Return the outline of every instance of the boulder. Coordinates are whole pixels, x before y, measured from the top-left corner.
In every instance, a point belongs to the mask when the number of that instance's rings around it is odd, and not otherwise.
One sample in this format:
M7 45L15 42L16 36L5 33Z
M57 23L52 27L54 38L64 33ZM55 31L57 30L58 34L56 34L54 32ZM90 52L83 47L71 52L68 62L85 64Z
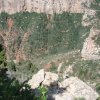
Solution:
M43 81L45 77L45 73L43 69L41 70L37 73L38 74L33 75L32 79L29 80L28 83L31 87L33 89L38 88L36 87L40 87L39 86Z
M74 100L73 96L70 94L66 92L65 93L59 94L57 94L53 96L54 100Z
M58 81L58 75L54 73L49 72L45 72L45 78L42 84L46 86L55 85Z
M85 98L85 100L96 100L98 98L98 94L89 86L85 83L76 77L73 77L69 78L65 80L61 83L60 87L65 88L66 88L66 92L67 92L72 95L75 97L73 98ZM63 100L65 100L64 98Z
M76 98L84 98L86 100L95 100L99 97L98 93L85 83L81 80L76 77L71 77L66 79L62 82L58 82L58 75L54 73L48 72L44 72L43 68L42 70L40 70L37 74L33 75L32 79L28 81L28 84L32 87L30 88L35 89L39 87L40 85L41 84L45 86L48 86L48 100L74 100Z

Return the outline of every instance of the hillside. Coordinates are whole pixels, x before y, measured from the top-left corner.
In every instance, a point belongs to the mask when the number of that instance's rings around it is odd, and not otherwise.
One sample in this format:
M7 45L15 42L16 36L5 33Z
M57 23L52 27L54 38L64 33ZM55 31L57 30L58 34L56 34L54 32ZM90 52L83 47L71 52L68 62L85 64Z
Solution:
M90 5L93 0L62 0L64 1L60 0L16 0L18 1L14 0L9 0L3 1L5 0L0 0L0 12L6 12L10 14L13 14L17 12L21 12L25 11L32 12L43 13L50 14L57 13L61 13L65 11L66 12L80 13L84 12L86 8L85 9L84 4L88 6Z
M13 77L20 81L21 82L28 80L41 69L43 69L50 72L55 73L59 75L59 81L61 81L67 77L77 77L83 81L90 86L100 94L100 0L16 0L0 0L0 69L5 68L7 68L8 77L13 78Z

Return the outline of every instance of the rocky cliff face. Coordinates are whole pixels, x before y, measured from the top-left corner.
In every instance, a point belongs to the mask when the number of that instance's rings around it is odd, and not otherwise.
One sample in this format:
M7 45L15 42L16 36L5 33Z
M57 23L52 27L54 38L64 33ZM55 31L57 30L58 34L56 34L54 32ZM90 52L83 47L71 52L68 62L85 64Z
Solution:
M88 7L91 3L93 0L0 0L0 12L6 12L10 14L14 14L13 13L26 11L31 12L45 13L49 14L58 13L67 12L78 13L82 13L84 12L86 8L85 8L84 4Z
M82 49L81 55L83 58L88 60L93 59L100 59L100 57L96 54L99 54L100 50L99 51L100 47L95 44L95 40L91 39L95 37L95 35L99 35L100 31L98 27L100 24L99 17L97 17L97 13L100 11L90 7L92 3L95 3L95 1L93 0L16 0L0 0L0 13L5 12L12 15L4 15L0 16L0 36L1 36L3 40L4 46L6 50L7 59L11 59L15 60L20 61L20 59L26 60L30 58L30 59L32 59L26 55L28 55L32 56L31 53L35 56L39 57L40 55L45 54L58 53L58 51L63 51L63 50L67 51L67 49L71 49L72 50L77 49L81 50ZM20 40L16 41L20 36L21 38L20 44L16 43ZM77 44L82 46L82 48L77 48ZM92 33L96 34L91 37L90 37ZM87 29L91 29L90 30L87 34ZM78 44L80 43L78 42L86 42L84 43ZM3 25L7 26L5 28L1 28L5 26ZM25 14L21 12L25 12L27 13ZM96 1L96 5L98 4L100 6ZM87 35L88 36L86 38L85 35ZM37 13L33 13L32 12L36 12ZM82 40L84 37L84 41ZM29 46L29 50L28 52L28 48ZM27 12L31 12L31 13L28 13ZM61 50L58 49L61 48Z

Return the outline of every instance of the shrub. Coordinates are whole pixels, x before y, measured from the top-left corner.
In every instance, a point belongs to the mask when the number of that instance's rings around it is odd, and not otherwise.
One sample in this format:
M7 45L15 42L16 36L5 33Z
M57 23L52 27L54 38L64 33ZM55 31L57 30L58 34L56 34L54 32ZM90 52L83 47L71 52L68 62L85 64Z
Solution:
M40 93L38 97L35 96L35 94L31 89L26 83L20 83L15 79L11 79L7 77L6 73L6 69L0 69L0 100L47 100L47 96L46 92L47 94L47 89L44 87L40 87L38 88L39 92Z
M73 68L74 74L76 76L85 81L85 80L88 81L86 80L93 82L94 80L94 82L98 81L98 80L100 77L99 71L100 69L100 65L99 61L89 61L91 60L87 61L82 60L80 61L79 61L75 64Z
M39 91L39 95L38 100L47 100L47 95L48 89L45 87L44 86L40 86L38 89Z
M50 72L54 72L54 74L57 70L57 65L53 62L51 63Z
M1 27L0 28L3 29L7 29L7 18L9 15L8 14L3 12L3 13L0 14L0 25Z
M29 61L23 61L19 63L15 64L12 60L12 62L9 62L7 65L7 67L11 75L11 76L15 77L17 77L15 78L21 82L23 82L27 80L31 77L32 77L32 75L36 73L38 71L38 67L31 62Z
M100 100L100 97L98 97L97 100Z
M3 64L3 68L6 64L6 57L4 49L3 51L3 47L0 43L0 65Z
M0 66L4 61L5 63L5 55L4 51L1 51L0 54Z
M33 99L34 100L33 97L34 99L34 94L32 93L30 88L28 88L30 87L23 83L21 85L17 80L13 79L9 79L6 74L5 72L4 74L4 69L0 69L0 100L23 100L21 99L25 100L29 100L27 99L32 100Z
M97 83L96 86L96 90L100 95L100 83Z
M73 100L85 100L85 98L76 98Z

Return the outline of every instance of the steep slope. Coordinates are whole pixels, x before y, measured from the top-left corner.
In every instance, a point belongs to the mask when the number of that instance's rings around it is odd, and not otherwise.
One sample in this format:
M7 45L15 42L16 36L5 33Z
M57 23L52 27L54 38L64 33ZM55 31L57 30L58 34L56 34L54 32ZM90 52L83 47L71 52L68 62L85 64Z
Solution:
M21 81L25 81L28 78L39 69L42 67L50 71L52 70L56 72L57 72L57 68L62 65L61 70L60 69L61 74L65 73L67 67L72 66L71 69L74 69L72 75L76 76L80 78L85 81L91 81L95 82L99 84L100 78L100 65L99 61L100 57L100 0L87 0L0 0L0 37L1 41L0 43L4 49L4 50L6 54L7 62L9 62L6 67L10 69L9 73L11 77L13 76L17 78ZM14 60L15 63L13 63Z
M100 47L97 41L100 41L99 38L100 40L99 35L100 37L100 1L96 0L94 0L96 1L92 3L90 7L90 8L89 12L88 10L84 13L83 18L82 25L85 26L90 26L91 30L90 28L90 33L88 37L86 39L83 46L82 53L82 57L87 60L93 60L100 59Z
M82 14L77 14L71 13L73 14L68 13L56 14L47 16L46 14L41 14L31 13L25 12L27 13L20 13L12 15L10 15L3 13L1 15L1 35L3 39L4 46L6 51L8 61L11 60L15 60L19 61L22 60L33 59L39 57L44 57L44 56L56 54L64 52L68 52L68 51L82 48L83 42L83 40L86 38L81 36L84 34L88 34L89 32L89 27L86 27L86 28L81 24L82 18ZM9 22L8 24L7 20L8 20L12 20L11 23L13 20L13 25L11 26ZM82 37L81 39L79 38ZM6 17L7 19L6 21Z
M95 45L95 39L94 42L89 38L92 33L96 35L97 29L98 31L98 36L99 34L99 30L98 28L100 24L99 17L99 4L98 0L94 1L90 0L63 0L63 2L56 0L48 0L50 1L42 0L29 0L31 1L23 0L17 0L19 1L11 0L7 0L5 1L1 0L0 7L0 12L5 12L9 13L10 14L2 13L1 13L0 18L0 35L3 41L3 44L6 51L7 58L8 62L10 60L17 60L18 62L21 60L34 59L34 57L42 57L46 55L56 54L59 53L64 52L68 52L69 50L73 50L78 49L81 51L82 48L82 57L85 59L90 59L95 58L93 59L99 59L99 57L94 58L94 54L98 49L98 55L99 53L99 49L100 48ZM88 39L84 40L88 35L89 35ZM40 12L44 12L44 14L42 13ZM85 42L85 43L82 42L86 41ZM20 12L18 13L15 12ZM33 12L38 12L36 13ZM16 13L14 14L11 13Z

